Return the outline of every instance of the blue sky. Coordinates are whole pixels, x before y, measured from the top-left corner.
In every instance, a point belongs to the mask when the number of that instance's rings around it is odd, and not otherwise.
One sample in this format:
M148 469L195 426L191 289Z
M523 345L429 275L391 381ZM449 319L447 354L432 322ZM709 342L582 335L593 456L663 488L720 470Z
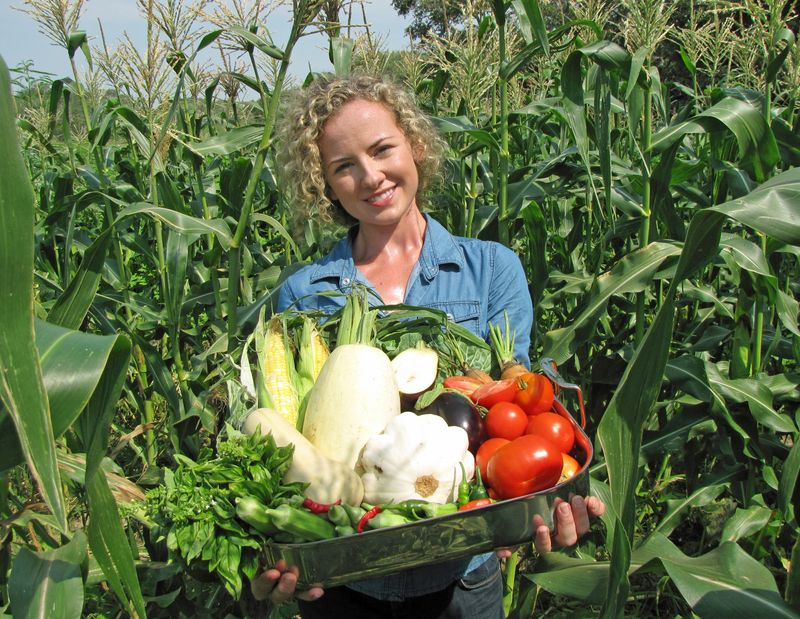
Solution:
M34 69L54 73L54 78L67 77L70 73L66 51L52 44L49 39L38 31L38 26L31 17L11 7L23 7L23 0L0 0L0 54L8 67L13 68L28 60L34 61ZM135 43L143 44L145 36L145 21L138 11L136 0L87 0L79 26L88 33L94 44L99 44L99 19L102 24L106 39L112 47L125 31ZM408 20L398 17L389 0L375 0L365 3L367 17L372 25L372 32L384 38L384 46L389 49L400 49L406 45L407 38L403 32ZM304 76L310 65L314 71L331 69L323 36L303 37L293 53L292 72L297 76ZM283 43L288 33L289 21L288 11L284 10L272 14L266 24L276 43Z

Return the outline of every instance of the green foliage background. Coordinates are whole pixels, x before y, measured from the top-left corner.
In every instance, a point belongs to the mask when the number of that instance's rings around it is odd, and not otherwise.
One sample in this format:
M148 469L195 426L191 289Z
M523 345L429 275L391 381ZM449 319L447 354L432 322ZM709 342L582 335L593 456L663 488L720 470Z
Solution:
M148 531L123 508L183 455L193 458L213 443L226 420L247 404L239 379L259 314L270 306L276 284L298 264L322 256L341 230L308 219L298 224L275 171L273 137L283 95L298 85L287 77L296 40L318 27L330 33L332 71L366 70L391 74L416 93L449 144L445 174L430 196L428 209L454 233L504 242L521 255L537 311L530 356L555 358L563 376L581 386L587 401L588 433L597 439L592 485L610 509L577 548L539 558L524 548L506 568L510 616L592 614L607 616L796 616L800 608L797 531L798 411L800 203L797 16L790 2L696 2L550 3L523 0L464 3L459 20L418 40L405 52L385 53L373 36L345 39L338 5L296 0L290 38L282 50L270 40L270 21L252 5L246 15L192 12L189 2L143 2L149 26L146 50L92 48L84 31L38 2L25 3L33 18L52 32L72 61L72 77L44 81L23 67L14 70L16 94L12 101L8 71L2 70L0 205L0 444L0 604L15 616L28 616L43 601L56 603L65 616L109 614L243 616L255 611L251 599L231 600L222 585L176 570ZM221 70L197 63L198 53L220 49ZM91 69L79 69L79 56L92 60Z

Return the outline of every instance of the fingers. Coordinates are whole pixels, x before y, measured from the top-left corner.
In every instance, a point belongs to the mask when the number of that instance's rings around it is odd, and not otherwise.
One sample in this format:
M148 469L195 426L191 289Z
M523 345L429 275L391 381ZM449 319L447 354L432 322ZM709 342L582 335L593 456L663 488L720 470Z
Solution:
M571 514L574 520L577 537L580 537L589 531L590 525L589 515L585 498L580 496L574 496L570 498Z
M559 498L554 501L554 511L555 537L553 541L543 518L539 515L533 516L534 532L534 544L538 553L545 553L552 550L553 542L562 546L571 546L577 543L578 539L588 532L591 525L590 518L601 516L605 510L605 505L599 498L591 496L590 497L572 496L568 503Z
M499 560L500 559L506 559L510 557L513 553L512 549L506 548L496 549L495 553Z
M605 505L602 500L594 496L590 496L585 499L586 505L588 512L591 517L598 517L602 516L605 511Z
M308 590L296 593L296 597L302 600L307 601L314 601L320 598L324 593L323 588L318 586L311 586Z
M551 531L544 523L543 519L537 515L534 519L535 534L534 535L534 544L536 551L540 554L546 554L552 550Z
M296 596L301 599L308 601L316 600L323 595L324 591L320 586L313 586L307 590L300 592L296 592L297 581L299 574L298 568L294 566L288 567L284 561L280 559L275 566L256 576L251 582L251 590L254 597L258 600L270 599L274 604L280 604Z
M555 519L556 531L555 542L563 546L571 546L577 542L578 536L575 519L571 503L561 501L555 508ZM581 506L583 502L581 498Z

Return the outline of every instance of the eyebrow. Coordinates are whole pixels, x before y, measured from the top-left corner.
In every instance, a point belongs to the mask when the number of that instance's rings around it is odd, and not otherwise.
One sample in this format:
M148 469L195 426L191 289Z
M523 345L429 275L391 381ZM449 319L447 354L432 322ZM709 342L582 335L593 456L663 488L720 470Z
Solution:
M390 135L384 135L377 139L367 147L367 150L372 150L383 142L394 138ZM351 155L342 155L331 160L327 163L326 167L333 166L344 161L351 159Z

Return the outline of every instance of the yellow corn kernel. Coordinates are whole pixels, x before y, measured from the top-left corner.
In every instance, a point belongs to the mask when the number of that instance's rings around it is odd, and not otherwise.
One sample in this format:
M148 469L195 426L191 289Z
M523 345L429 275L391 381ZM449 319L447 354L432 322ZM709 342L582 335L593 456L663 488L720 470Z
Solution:
M313 353L313 364L312 375L315 382L323 366L330 355L328 347L325 341L315 327L312 327L313 331L312 339Z
M285 333L283 322L279 316L274 316L267 323L263 343L258 352L259 362L263 378L264 385L270 400L271 407L293 425L297 424L299 412L299 402L295 384L296 378L296 373L292 351Z
M299 334L297 369L298 377L298 394L301 401L312 387L318 376L322 366L330 355L327 346L317 330L314 320L309 317L304 317L302 327Z

